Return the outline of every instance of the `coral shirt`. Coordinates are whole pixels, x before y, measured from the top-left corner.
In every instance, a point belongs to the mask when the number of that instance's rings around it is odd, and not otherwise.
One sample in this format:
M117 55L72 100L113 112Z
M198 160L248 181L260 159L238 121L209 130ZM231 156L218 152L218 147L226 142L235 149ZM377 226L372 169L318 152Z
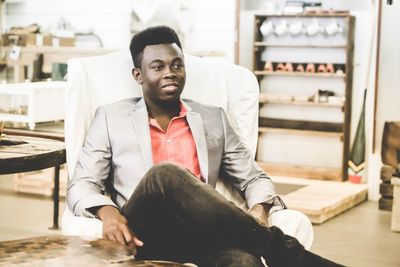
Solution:
M174 117L169 124L166 131L163 130L155 119L149 118L150 131L152 148L153 160L154 164L165 161L171 162L181 166L187 169L200 178L201 174L198 159L196 145L187 121L186 118L186 109L181 102L179 117Z

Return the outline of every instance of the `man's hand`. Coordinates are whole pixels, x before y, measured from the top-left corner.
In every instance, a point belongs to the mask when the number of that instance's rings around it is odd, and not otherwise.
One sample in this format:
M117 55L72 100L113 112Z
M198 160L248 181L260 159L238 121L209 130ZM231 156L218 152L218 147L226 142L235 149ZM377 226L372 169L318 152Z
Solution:
M268 219L269 211L272 205L266 204L257 204L248 210L249 214L255 218L261 225L268 226Z
M105 205L101 207L97 210L96 215L100 218L103 223L103 238L131 247L134 249L137 246L143 246L143 242L137 238L134 234L130 228L129 230L127 219L120 213L118 209L112 206Z

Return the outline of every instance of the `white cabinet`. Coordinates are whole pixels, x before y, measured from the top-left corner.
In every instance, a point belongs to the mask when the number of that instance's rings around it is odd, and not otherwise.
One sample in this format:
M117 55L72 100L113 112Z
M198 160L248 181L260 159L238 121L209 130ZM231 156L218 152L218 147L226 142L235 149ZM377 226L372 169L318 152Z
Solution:
M12 122L19 122L28 123L30 129L34 129L36 123L41 122L60 120L63 120L65 116L65 98L66 82L56 81L58 82L44 82L26 83L4 84L0 84L0 120Z

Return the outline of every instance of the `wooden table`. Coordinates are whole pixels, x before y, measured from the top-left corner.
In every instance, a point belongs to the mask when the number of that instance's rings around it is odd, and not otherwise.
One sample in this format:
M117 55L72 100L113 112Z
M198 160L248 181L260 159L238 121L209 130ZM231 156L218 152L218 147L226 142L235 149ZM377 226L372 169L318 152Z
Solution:
M53 201L53 225L50 229L59 229L58 221L59 211L59 177L60 165L66 163L66 151L63 142L41 138L21 136L14 136L10 135L1 138L0 145L0 174L8 174L32 171L53 167L55 167Z
M23 128L6 128L2 131L7 135L22 136L26 136L42 138L56 140L64 142L64 131L63 133L64 124L63 122L54 123L55 126L52 126L57 128L56 131L42 130L41 128L42 126L35 127L35 129L31 130ZM63 128L60 132L59 128L61 127Z
M0 266L47 266L102 267L112 266L117 267L125 266L148 267L181 267L186 265L171 262L159 261L138 261L133 259L132 252L127 247L111 241L101 239L90 241L79 238L81 237L65 236L45 236L39 237L10 241L0 242Z

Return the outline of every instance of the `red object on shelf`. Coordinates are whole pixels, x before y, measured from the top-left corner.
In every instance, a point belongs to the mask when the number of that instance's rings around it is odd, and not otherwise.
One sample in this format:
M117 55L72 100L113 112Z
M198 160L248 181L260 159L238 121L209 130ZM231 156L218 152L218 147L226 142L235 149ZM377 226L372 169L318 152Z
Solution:
M353 175L349 174L348 178L350 182L355 183L353 184L357 184L361 183L362 177L361 175L356 175L358 174Z

